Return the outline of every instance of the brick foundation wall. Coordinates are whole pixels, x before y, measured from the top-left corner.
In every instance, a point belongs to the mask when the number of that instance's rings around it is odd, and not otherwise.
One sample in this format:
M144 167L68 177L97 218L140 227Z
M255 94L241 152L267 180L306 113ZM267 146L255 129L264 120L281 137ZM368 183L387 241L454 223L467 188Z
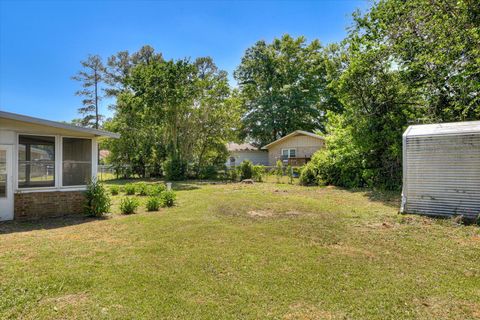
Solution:
M37 219L49 217L56 217L75 214L83 214L84 203L85 199L84 191L57 191L53 192L44 192L18 193L14 195L14 220L24 220Z

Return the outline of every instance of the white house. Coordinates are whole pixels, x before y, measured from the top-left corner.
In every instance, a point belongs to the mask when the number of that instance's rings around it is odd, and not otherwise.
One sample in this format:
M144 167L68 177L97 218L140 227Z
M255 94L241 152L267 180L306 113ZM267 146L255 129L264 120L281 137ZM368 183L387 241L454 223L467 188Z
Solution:
M276 140L261 148L268 151L268 162L270 166L275 166L277 161L280 160L286 164L289 164L293 166L301 166L309 161L315 152L325 147L325 138L316 134L301 130L296 130L285 136Z
M255 165L268 165L268 152L260 149L248 143L239 144L231 142L227 144L227 149L229 152L229 158L227 159L226 166L231 167L238 166L241 162L245 160L249 160Z
M87 128L6 112L0 110L0 220L28 219L79 213L83 212L84 198L84 192L86 185L97 173L97 139L101 137L119 138L118 134Z

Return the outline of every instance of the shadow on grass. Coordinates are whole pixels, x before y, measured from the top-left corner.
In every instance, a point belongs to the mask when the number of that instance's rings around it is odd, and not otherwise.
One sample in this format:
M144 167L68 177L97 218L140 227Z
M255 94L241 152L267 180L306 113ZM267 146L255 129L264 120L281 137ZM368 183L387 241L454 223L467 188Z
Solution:
M195 190L201 188L202 185L209 185L226 184L230 183L228 181L216 180L186 180L184 181L172 181L172 187L174 191L182 191ZM107 186L116 185L121 186L130 183L144 182L149 183L166 183L165 179L147 178L142 179L138 178L132 179L114 179L105 181L101 181Z
M50 218L44 218L35 220L17 221L10 221L0 222L0 236L5 234L27 232L37 230L47 230L61 228L76 225L97 221L105 220L109 217L101 218L90 217L78 215L73 216L54 217Z
M343 190L354 193L363 193L370 201L379 202L387 206L395 208L400 209L401 201L401 191L375 190L363 188L353 188L355 189L340 188Z

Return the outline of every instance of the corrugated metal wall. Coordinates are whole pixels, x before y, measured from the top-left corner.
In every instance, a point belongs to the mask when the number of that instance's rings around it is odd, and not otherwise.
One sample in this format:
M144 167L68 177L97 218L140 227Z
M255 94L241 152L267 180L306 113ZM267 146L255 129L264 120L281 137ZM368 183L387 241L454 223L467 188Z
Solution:
M404 142L404 161L405 168L404 186L405 212L414 213L434 215L462 215L474 218L480 213L480 134L466 134L460 135L407 136Z

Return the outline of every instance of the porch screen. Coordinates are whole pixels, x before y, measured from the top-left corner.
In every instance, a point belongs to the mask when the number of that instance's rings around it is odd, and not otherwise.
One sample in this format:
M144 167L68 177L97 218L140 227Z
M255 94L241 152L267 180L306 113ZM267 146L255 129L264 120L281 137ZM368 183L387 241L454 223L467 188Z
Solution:
M55 186L55 138L46 136L20 135L19 137L18 154L18 187L21 188L44 187L51 187Z
M69 186L86 185L92 177L92 143L90 139L70 138L63 138L63 169L62 182L63 186Z

